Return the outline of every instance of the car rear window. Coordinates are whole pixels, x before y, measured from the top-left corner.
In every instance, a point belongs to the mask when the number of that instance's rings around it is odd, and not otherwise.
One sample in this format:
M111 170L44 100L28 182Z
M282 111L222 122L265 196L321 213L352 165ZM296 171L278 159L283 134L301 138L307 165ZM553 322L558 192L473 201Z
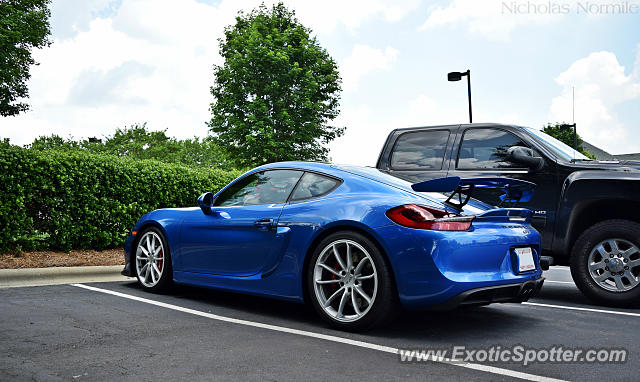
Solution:
M330 192L338 186L340 182L333 178L310 172L306 172L296 187L290 199L292 201L302 200L322 196Z

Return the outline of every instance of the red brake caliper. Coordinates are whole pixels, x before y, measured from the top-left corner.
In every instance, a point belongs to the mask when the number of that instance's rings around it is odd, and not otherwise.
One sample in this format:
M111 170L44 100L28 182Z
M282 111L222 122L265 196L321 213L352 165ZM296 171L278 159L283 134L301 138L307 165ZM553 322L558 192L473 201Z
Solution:
M162 249L159 253L160 256L159 257L157 265L159 271L162 271L163 261L163 252Z
M338 289L338 285L335 283L331 283L333 284L329 284L331 291L331 293L333 293ZM336 260L336 262L333 267L334 270L338 271L340 270L340 266L339 265ZM334 280L338 279L338 276L334 275L336 274L331 273L331 279Z

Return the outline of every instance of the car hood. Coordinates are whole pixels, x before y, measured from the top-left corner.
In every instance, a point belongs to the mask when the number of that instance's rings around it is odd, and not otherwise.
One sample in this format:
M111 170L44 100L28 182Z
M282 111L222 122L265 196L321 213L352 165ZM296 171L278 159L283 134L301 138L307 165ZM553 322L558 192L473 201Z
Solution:
M605 160L595 160L593 161L578 161L569 165L573 168L577 170L595 170L616 171L620 171L631 172L640 171L640 161L630 160L620 160L622 161L614 160L609 161Z

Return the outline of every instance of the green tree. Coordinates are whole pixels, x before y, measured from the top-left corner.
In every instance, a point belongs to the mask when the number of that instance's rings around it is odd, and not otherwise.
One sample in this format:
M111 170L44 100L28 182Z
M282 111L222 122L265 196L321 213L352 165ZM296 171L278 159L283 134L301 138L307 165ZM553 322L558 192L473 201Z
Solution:
M50 31L49 23L50 11L48 7L50 0L0 0L0 116L12 116L28 110L29 106L20 100L28 96L27 81L30 77L29 69L31 65L37 65L31 54L32 48L41 48L51 44L49 39Z
M180 140L166 135L166 130L156 131L149 131L145 123L133 125L124 129L117 129L113 135L105 137L104 142L83 142L83 146L94 152L100 152L120 156L126 156L138 159L154 159L169 163L178 163L193 166L218 166L227 164L226 155L216 142L209 138L202 139L195 137L190 139Z
M544 127L542 131L547 134L555 138L573 148L574 146L574 132L573 128L563 127L563 124L559 123L553 124L549 123ZM583 141L579 135L577 135L577 151L590 158L595 160L595 155L592 154L583 148Z
M254 165L283 160L326 160L328 153L325 144L342 135L344 128L328 125L338 115L341 82L336 63L311 34L311 30L303 26L283 4L279 3L268 9L264 4L248 14L239 13L235 24L224 28L224 38L220 39L220 54L225 60L223 65L214 67L215 84L210 88L214 99L211 105L212 118L209 125L214 136L240 165Z
M175 139L171 138L166 135L166 130L156 131L149 131L146 127L146 123L132 125L131 127L122 129L118 128L112 136L108 136L104 138L104 144L102 140L90 142L88 141L83 142L83 146L94 152L100 151L105 153L123 157L127 156L138 159L150 159L163 158L167 159L173 157L179 149L179 145Z
M201 139L196 137L184 140L180 140L166 135L166 130L156 131L149 131L144 122L143 124L135 124L127 128L117 128L113 135L106 136L101 139L92 139L76 141L72 138L66 139L54 134L50 136L42 136L35 139L28 148L39 151L48 150L67 151L80 150L89 152L136 159L151 159L168 163L181 164L193 167L217 167L229 165L226 154L214 140L210 138Z
M31 149L40 151L47 150L57 150L66 151L76 149L81 147L80 143L74 141L70 138L66 139L56 134L53 134L49 136L41 136L35 139L28 147Z

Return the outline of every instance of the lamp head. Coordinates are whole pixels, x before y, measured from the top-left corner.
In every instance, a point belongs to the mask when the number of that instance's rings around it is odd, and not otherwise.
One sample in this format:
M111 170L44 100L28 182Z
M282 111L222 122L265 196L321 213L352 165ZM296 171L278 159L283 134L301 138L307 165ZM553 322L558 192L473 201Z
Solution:
M463 75L463 73L459 72L451 72L449 73L448 74L448 81L460 81Z

